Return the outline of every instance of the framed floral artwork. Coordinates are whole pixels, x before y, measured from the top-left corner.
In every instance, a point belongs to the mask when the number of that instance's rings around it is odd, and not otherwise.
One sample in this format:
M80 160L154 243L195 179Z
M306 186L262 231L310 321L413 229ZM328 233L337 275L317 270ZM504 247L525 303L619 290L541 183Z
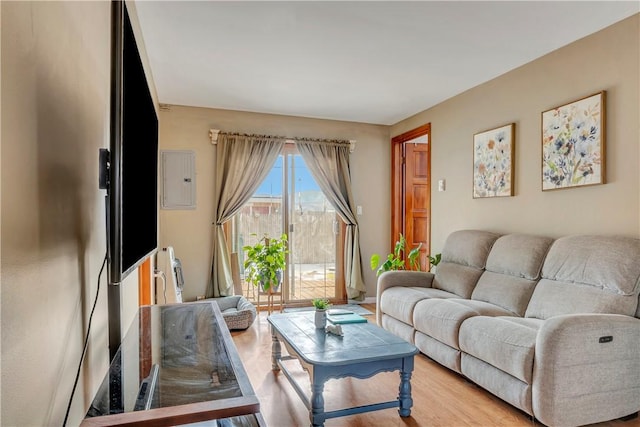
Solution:
M601 184L605 183L605 91L578 100L546 111L542 113L542 191Z
M480 198L513 196L513 177L514 169L513 164L515 132L515 124L511 123L500 127L475 134L473 138L473 198Z

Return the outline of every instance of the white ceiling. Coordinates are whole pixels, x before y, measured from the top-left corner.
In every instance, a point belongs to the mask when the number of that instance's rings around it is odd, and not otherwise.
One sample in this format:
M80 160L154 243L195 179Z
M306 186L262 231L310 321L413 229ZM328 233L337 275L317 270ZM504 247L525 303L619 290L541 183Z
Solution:
M382 124L392 124L638 12L640 3L636 1L590 1L548 2L532 1L409 2L389 1L370 2L312 1L285 2L205 1L137 1L136 7L160 103L205 107Z

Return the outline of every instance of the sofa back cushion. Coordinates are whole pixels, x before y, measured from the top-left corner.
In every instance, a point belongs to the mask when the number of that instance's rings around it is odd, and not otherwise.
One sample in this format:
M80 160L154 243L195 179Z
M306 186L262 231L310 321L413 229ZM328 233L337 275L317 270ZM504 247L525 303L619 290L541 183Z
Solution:
M475 230L462 230L451 233L448 237L443 248L441 261L437 268L433 283L434 288L450 292L465 298L470 298L474 288L485 266L491 248L499 235L491 232Z
M541 319L563 314L588 313L605 313L635 315L638 303L638 295L640 288L640 239L617 236L568 236L556 240L551 247L542 268L542 277L533 294L525 315Z
M472 299L488 302L509 310L519 316L524 316L526 309L539 277L543 262L554 239L546 237L521 234L510 234L503 236L496 240L487 259L485 271L481 276L472 294Z

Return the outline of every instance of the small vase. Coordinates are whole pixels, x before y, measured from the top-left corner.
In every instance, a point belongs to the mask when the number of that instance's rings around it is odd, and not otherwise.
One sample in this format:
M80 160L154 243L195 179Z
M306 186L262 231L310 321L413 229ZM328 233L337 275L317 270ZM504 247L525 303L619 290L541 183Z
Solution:
M315 326L318 329L323 329L325 328L327 319L326 318L326 310L320 310L316 309L314 318Z

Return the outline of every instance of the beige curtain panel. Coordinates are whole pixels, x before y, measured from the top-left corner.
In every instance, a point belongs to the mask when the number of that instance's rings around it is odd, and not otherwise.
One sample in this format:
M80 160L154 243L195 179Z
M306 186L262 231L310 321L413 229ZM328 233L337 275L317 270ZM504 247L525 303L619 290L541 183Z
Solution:
M346 223L345 250L344 256L346 291L349 299L363 300L366 290L362 276L362 267L359 243L359 230L355 210L355 203L352 195L349 162L350 142L324 142L296 140L297 147L311 173L325 195L341 218Z
M232 295L234 287L229 253L223 228L223 224L234 216L250 198L270 171L282 149L285 139L255 135L221 134L218 137L216 156L216 179L215 184L217 204L217 211L214 232L212 270L211 279L207 293L207 297L216 297Z

